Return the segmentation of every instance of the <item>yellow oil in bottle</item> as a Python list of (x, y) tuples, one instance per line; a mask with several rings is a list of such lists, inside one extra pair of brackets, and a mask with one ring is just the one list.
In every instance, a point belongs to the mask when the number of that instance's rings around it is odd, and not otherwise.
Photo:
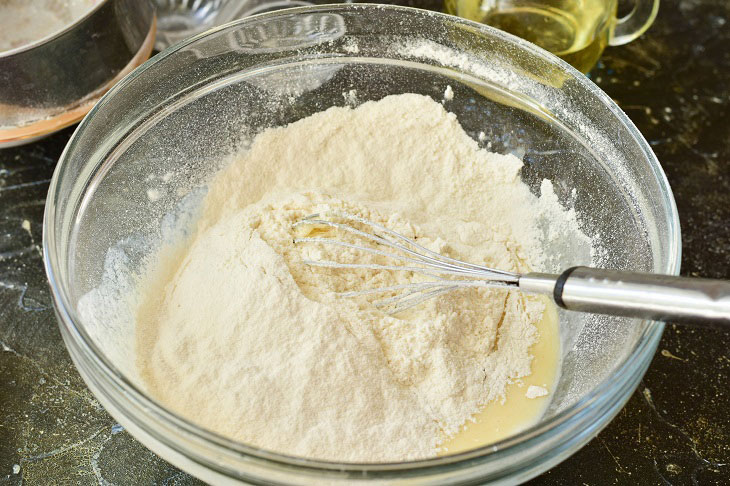
[(445, 10), (449, 13), (492, 26), (521, 37), (557, 55), (581, 71), (586, 72), (594, 66), (609, 41), (615, 23), (617, 0), (445, 0)]

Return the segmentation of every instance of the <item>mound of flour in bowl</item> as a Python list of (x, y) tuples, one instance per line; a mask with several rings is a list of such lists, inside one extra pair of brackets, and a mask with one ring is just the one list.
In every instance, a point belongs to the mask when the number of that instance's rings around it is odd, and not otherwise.
[[(192, 236), (162, 249), (150, 262), (148, 275), (136, 286), (141, 303), (136, 311), (137, 367), (144, 387), (160, 403), (206, 428), (248, 444), (288, 454), (321, 459), (364, 462), (406, 460), (435, 456), (442, 441), (456, 433), (488, 402), (502, 399), (507, 385), (530, 373), (530, 346), (540, 339), (534, 324), (542, 317), (545, 301), (521, 293), (492, 289), (469, 289), (442, 295), (395, 317), (379, 311), (367, 298), (345, 299), (334, 293), (406, 283), (422, 278), (405, 272), (347, 271), (301, 265), (304, 258), (366, 263), (383, 257), (314, 244), (293, 245), (295, 236), (321, 234), (324, 229), (291, 226), (306, 215), (336, 209), (374, 220), (448, 256), (511, 271), (543, 270), (546, 260), (543, 250), (553, 237), (590, 250), (590, 240), (578, 230), (574, 212), (561, 208), (549, 182), (543, 183), (541, 197), (534, 196), (518, 176), (523, 163), (515, 157), (486, 152), (462, 130), (455, 116), (429, 98), (407, 93), (352, 108), (332, 108), (284, 127), (269, 129), (258, 135), (244, 152), (212, 180)], [(553, 230), (542, 231), (547, 220)]]

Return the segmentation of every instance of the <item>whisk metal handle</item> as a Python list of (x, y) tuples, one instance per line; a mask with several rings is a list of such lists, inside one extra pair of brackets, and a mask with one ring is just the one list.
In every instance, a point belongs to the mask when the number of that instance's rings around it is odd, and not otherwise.
[(674, 322), (730, 330), (730, 281), (681, 277), (600, 269), (585, 267), (574, 267), (559, 275), (532, 273), (522, 276), (519, 281), (519, 288), (525, 291), (552, 295), (558, 305), (569, 310)]

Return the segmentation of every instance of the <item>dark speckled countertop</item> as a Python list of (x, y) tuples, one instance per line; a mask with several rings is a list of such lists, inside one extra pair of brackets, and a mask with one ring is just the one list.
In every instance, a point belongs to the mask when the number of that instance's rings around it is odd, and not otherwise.
[[(0, 483), (13, 485), (84, 484), (114, 485), (143, 484), (178, 485), (200, 484), (141, 446), (105, 412), (80, 379), (66, 351), (57, 328), (41, 260), (41, 223), (48, 184), (56, 162), (71, 133), (70, 128), (43, 141), (18, 148), (0, 150)], [(730, 23), (730, 3), (725, 0), (664, 0), (656, 23), (642, 38), (626, 46), (607, 50), (600, 64), (589, 75), (625, 110), (651, 144), (665, 170), (675, 194), (682, 226), (683, 246), (682, 274), (730, 279)], [(699, 485), (730, 484), (730, 333), (674, 327), (669, 323), (651, 367), (633, 396), (614, 421), (582, 450), (531, 483), (538, 485), (586, 484)], [(432, 9), (438, 2), (419, 3)]]

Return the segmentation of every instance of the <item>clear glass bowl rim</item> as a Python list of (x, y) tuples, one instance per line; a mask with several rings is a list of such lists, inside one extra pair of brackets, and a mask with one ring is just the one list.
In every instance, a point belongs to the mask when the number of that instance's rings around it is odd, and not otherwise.
[[(465, 25), (473, 32), (499, 38), (516, 46), (530, 55), (542, 58), (568, 74), (611, 110), (641, 146), (658, 184), (664, 188), (662, 205), (669, 214), (668, 226), (670, 252), (660, 272), (675, 275), (679, 273), (681, 257), (681, 235), (676, 204), (666, 176), (648, 143), (625, 113), (599, 88), (584, 75), (561, 59), (525, 40), (485, 25), (438, 12), (386, 4), (335, 4), (292, 8), (259, 14), (222, 25), (182, 41), (150, 59), (119, 82), (99, 101), (78, 126), (60, 157), (49, 187), (43, 225), (43, 249), (44, 263), (59, 323), (64, 333), (96, 366), (95, 371), (117, 385), (126, 396), (142, 405), (148, 412), (148, 416), (179, 429), (194, 440), (225, 453), (233, 453), (287, 466), (311, 471), (364, 473), (420, 471), (433, 468), (454, 467), (476, 459), (495, 460), (546, 439), (548, 434), (560, 435), (577, 419), (600, 405), (605, 407), (612, 397), (614, 402), (625, 401), (632, 390), (618, 397), (613, 393), (623, 388), (631, 375), (646, 367), (653, 356), (665, 325), (660, 322), (650, 322), (626, 360), (602, 382), (570, 407), (520, 433), (493, 444), (457, 454), (421, 460), (385, 463), (348, 463), (310, 459), (282, 454), (241, 443), (204, 429), (164, 408), (127, 379), (100, 351), (83, 328), (76, 325), (74, 307), (63, 282), (64, 273), (56, 253), (55, 197), (64, 171), (64, 163), (79, 142), (86, 126), (104, 106), (107, 99), (114, 96), (128, 84), (152, 66), (199, 40), (250, 21), (287, 15), (379, 9), (401, 12), (405, 15), (425, 15)], [(170, 441), (169, 446), (175, 449), (175, 443)], [(219, 472), (228, 473), (227, 469), (221, 468)], [(578, 429), (574, 435), (584, 431)]]

